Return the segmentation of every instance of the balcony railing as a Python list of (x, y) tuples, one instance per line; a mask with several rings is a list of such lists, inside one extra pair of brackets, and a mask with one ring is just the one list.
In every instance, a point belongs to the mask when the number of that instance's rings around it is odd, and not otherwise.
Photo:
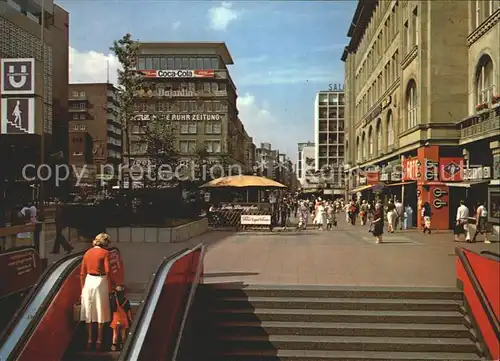
[(466, 143), (480, 139), (491, 137), (499, 134), (500, 128), (500, 104), (493, 108), (462, 120), (457, 124), (461, 132), (461, 143)]
[(87, 112), (87, 108), (74, 108), (70, 107), (69, 110), (70, 113), (81, 112), (79, 113), (83, 112)]

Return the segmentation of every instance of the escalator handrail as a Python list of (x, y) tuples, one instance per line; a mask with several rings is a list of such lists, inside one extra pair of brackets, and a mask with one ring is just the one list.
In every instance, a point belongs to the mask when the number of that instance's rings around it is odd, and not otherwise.
[(141, 301), (141, 305), (135, 315), (125, 343), (120, 354), (119, 361), (125, 361), (132, 351), (137, 333), (144, 327), (148, 328), (148, 324), (144, 324), (145, 313), (148, 309), (153, 298), (155, 296), (161, 292), (163, 285), (159, 282), (164, 279), (160, 276), (163, 274), (166, 267), (170, 268), (171, 261), (177, 259), (189, 250), (187, 247), (173, 254), (164, 258), (164, 259), (151, 278), (144, 292), (145, 298)]
[(500, 254), (489, 250), (484, 250), (480, 252), (480, 255), (487, 257), (489, 259), (491, 259), (498, 262), (499, 260), (500, 262)]
[[(127, 352), (122, 352), (118, 361), (138, 361), (150, 323), (157, 305), (162, 290), (169, 273), (175, 263), (186, 256), (204, 246), (201, 242), (200, 244), (190, 249), (187, 249), (182, 252), (178, 253), (173, 257), (166, 259), (158, 269), (158, 271), (155, 275), (155, 282), (148, 296), (149, 296), (148, 302), (143, 304), (144, 309), (141, 315), (142, 319), (135, 323), (137, 330), (133, 334), (134, 338), (129, 337), (123, 350)], [(124, 349), (128, 346), (127, 350)]]
[[(20, 310), (16, 315), (9, 330), (6, 330), (5, 337), (0, 345), (0, 359), (3, 361), (15, 360), (25, 344), (41, 320), (51, 302), (59, 291), (66, 278), (80, 265), (84, 252), (79, 252), (64, 257), (55, 263), (45, 272), (40, 281), (33, 288)], [(38, 296), (42, 297), (39, 302), (32, 311), (35, 312), (30, 315), (25, 314), (29, 312), (30, 305), (36, 301)], [(24, 318), (27, 322), (26, 326), (17, 333), (15, 332), (17, 327), (23, 320)], [(67, 265), (56, 278), (52, 279), (56, 271), (67, 263)], [(45, 294), (41, 294), (46, 284), (48, 288)], [(2, 351), (8, 353), (2, 357)], [(10, 336), (15, 338), (9, 341)], [(8, 347), (5, 351), (1, 349)]]
[[(4, 345), (3, 344), (8, 336), (9, 336), (12, 329), (18, 321), (21, 315), (25, 312), (27, 307), (32, 301), (38, 291), (37, 288), (40, 286), (49, 278), (50, 274), (66, 261), (84, 253), (80, 252), (78, 253), (74, 253), (64, 256), (50, 265), (42, 274), (35, 284), (33, 285), (14, 315), (7, 325), (7, 326), (0, 335), (0, 345)], [(20, 247), (15, 250), (34, 248), (33, 247), (25, 248)]]
[(203, 244), (201, 244), (191, 250), (194, 251), (201, 247), (201, 250), (196, 267), (196, 273), (191, 286), (186, 306), (181, 323), (181, 325), (177, 337), (173, 354), (172, 360), (177, 361), (177, 357), (179, 353), (184, 332), (187, 321), (194, 299), (201, 276), (203, 262), (206, 250), (206, 246)]

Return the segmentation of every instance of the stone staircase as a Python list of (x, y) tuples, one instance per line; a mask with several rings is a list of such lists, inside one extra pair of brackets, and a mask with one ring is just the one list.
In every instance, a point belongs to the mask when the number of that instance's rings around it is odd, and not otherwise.
[(335, 360), (352, 361), (379, 361), (482, 360), (482, 354), (462, 304), (462, 294), (456, 289), (377, 288), (303, 286), (288, 286), (225, 284), (205, 284), (200, 286), (194, 310), (194, 333), (190, 347), (203, 350), (203, 354), (190, 355), (190, 361), (222, 360), (243, 361), (266, 361), (271, 360), (294, 361), (331, 361)]

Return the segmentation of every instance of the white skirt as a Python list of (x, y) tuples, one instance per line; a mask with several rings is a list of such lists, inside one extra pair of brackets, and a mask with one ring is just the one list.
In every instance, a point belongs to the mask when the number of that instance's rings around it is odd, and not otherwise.
[(92, 323), (94, 322), (101, 323), (111, 322), (111, 316), (109, 296), (109, 288), (107, 276), (100, 276), (86, 275), (85, 282), (81, 297), (81, 320), (87, 323)]

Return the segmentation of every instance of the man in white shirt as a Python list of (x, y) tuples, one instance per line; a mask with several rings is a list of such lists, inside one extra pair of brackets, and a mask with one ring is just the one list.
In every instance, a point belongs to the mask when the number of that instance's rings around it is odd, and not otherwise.
[(455, 242), (459, 242), (460, 238), (460, 234), (464, 233), (466, 242), (470, 242), (470, 236), (468, 224), (469, 216), (469, 210), (464, 201), (460, 201), (460, 205), (457, 210), (456, 220), (455, 235)]
[(395, 226), (401, 230), (403, 229), (404, 217), (404, 207), (401, 201), (397, 200), (396, 200), (395, 204), (396, 218), (396, 222)]
[(491, 243), (488, 239), (487, 232), (488, 226), (487, 221), (488, 213), (486, 207), (484, 203), (478, 203), (478, 206), (476, 212), (476, 231), (472, 239), (472, 242), (476, 242), (476, 238), (479, 233), (484, 234), (484, 243)]

